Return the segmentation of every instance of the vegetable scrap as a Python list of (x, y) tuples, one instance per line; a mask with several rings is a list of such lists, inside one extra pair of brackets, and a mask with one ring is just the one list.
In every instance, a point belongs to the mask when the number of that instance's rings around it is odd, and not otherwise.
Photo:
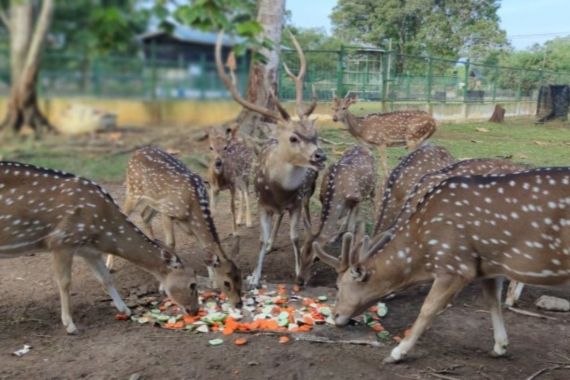
[(29, 353), (32, 347), (32, 346), (26, 344), (21, 348), (14, 352), (13, 353), (14, 356), (21, 357), (26, 354)]
[[(254, 333), (258, 332), (287, 333), (306, 333), (312, 331), (315, 325), (334, 325), (333, 313), (331, 305), (327, 304), (328, 296), (322, 295), (315, 298), (300, 296), (298, 288), (293, 287), (290, 295), (285, 285), (279, 285), (273, 290), (269, 290), (265, 287), (248, 292), (244, 297), (244, 307), (240, 310), (233, 308), (224, 294), (219, 295), (215, 292), (205, 291), (200, 293), (200, 301), (201, 307), (197, 316), (185, 315), (179, 307), (169, 300), (161, 302), (155, 300), (149, 303), (150, 307), (139, 307), (132, 316), (121, 313), (114, 317), (118, 320), (129, 320), (141, 324), (146, 324), (172, 330), (179, 330), (197, 333), (219, 332), (224, 336), (229, 336), (235, 333)], [(380, 302), (363, 315), (362, 322), (372, 330), (381, 341), (390, 336), (381, 323), (380, 318), (386, 316), (388, 312), (386, 305)], [(212, 346), (224, 344), (224, 339), (213, 339), (207, 342)], [(238, 338), (233, 341), (236, 346), (248, 344), (246, 338)], [(289, 336), (281, 335), (279, 340), (280, 344), (289, 342)]]

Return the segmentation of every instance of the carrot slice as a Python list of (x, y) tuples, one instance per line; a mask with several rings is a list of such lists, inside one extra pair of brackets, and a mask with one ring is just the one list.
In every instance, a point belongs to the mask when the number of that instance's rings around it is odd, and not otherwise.
[(234, 340), (234, 344), (238, 346), (241, 346), (247, 344), (248, 340), (245, 338), (238, 338)]
[(281, 344), (285, 344), (289, 342), (290, 340), (291, 339), (287, 336), (282, 336), (280, 337), (279, 338), (279, 343)]
[(115, 319), (121, 321), (125, 321), (129, 320), (130, 316), (125, 313), (118, 313), (115, 315)]
[(380, 332), (384, 331), (384, 330), (383, 326), (379, 323), (375, 323), (377, 324), (372, 325), (372, 330), (375, 332)]
[(164, 328), (169, 329), (181, 329), (185, 327), (185, 325), (184, 321), (178, 321), (174, 323), (167, 323), (163, 325)]

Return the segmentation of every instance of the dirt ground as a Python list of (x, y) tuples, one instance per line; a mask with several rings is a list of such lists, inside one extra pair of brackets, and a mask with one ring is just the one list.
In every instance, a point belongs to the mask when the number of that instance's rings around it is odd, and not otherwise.
[[(555, 318), (547, 320), (524, 316), (506, 310), (505, 317), (511, 343), (508, 358), (496, 359), (489, 355), (493, 342), (490, 315), (484, 308), (478, 284), (473, 284), (464, 290), (450, 307), (437, 318), (432, 328), (424, 335), (407, 361), (397, 365), (383, 365), (382, 360), (396, 344), (391, 343), (382, 348), (365, 346), (295, 342), (285, 345), (279, 344), (275, 336), (250, 336), (248, 345), (242, 347), (234, 346), (228, 337), (222, 346), (209, 347), (207, 343), (213, 334), (201, 335), (166, 330), (114, 320), (115, 311), (103, 289), (80, 259), (75, 263), (72, 301), (75, 321), (81, 331), (77, 336), (67, 336), (59, 318), (59, 299), (52, 272), (50, 254), (1, 261), (0, 272), (0, 338), (2, 345), (0, 352), (0, 379), (127, 379), (133, 374), (140, 374), (143, 379), (296, 379), (526, 379), (541, 368), (570, 365), (570, 313), (543, 313)], [(392, 333), (400, 333), (412, 324), (429, 288), (425, 285), (402, 293), (387, 302), (390, 311), (382, 324)], [(284, 222), (276, 245), (280, 249), (266, 257), (264, 270), (265, 280), (274, 283), (290, 283), (293, 279), (293, 258), (287, 232), (289, 227)], [(119, 259), (114, 277), (121, 295), (127, 296), (131, 290), (150, 284), (157, 287), (153, 278), (133, 265)], [(249, 229), (241, 227), (241, 251), (236, 260), (244, 275), (251, 273), (256, 261), (259, 244), (259, 226), (254, 215), (254, 226)], [(207, 272), (201, 263), (200, 251), (194, 239), (177, 230), (177, 242), (181, 256), (205, 276)], [(534, 300), (543, 293), (568, 298), (567, 290), (526, 288), (519, 308), (535, 311)], [(227, 197), (222, 197), (215, 219), (222, 238), (230, 243)], [(312, 285), (327, 286), (333, 292), (335, 273), (321, 264)], [(570, 369), (546, 371), (539, 379), (570, 379)], [(103, 184), (121, 204), (124, 192), (123, 185), (118, 183)], [(22, 358), (11, 355), (25, 344), (33, 346), (32, 350)]]

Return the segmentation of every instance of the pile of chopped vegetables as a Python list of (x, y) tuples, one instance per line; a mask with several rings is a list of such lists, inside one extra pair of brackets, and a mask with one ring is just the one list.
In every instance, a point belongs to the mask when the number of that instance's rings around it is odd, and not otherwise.
[[(172, 330), (182, 330), (199, 333), (219, 332), (227, 336), (236, 333), (268, 332), (283, 333), (304, 333), (312, 331), (315, 325), (335, 325), (332, 316), (332, 306), (327, 303), (329, 297), (325, 295), (314, 298), (301, 296), (297, 288), (293, 288), (290, 295), (284, 285), (278, 285), (276, 289), (271, 291), (266, 288), (256, 289), (247, 293), (244, 298), (244, 305), (241, 310), (233, 308), (223, 294), (219, 295), (215, 292), (205, 291), (200, 293), (200, 302), (202, 306), (197, 316), (185, 315), (173, 302), (166, 300), (161, 303), (157, 300), (152, 300), (149, 304), (152, 309), (138, 307), (131, 317), (124, 314), (117, 314), (116, 319), (121, 320), (129, 320), (142, 324), (148, 324)], [(377, 334), (379, 339), (385, 340), (390, 338), (389, 332), (385, 331), (379, 319), (388, 313), (386, 305), (379, 303), (363, 315), (363, 322)], [(246, 338), (238, 338), (233, 341), (237, 345), (243, 345), (247, 343)], [(224, 344), (222, 339), (211, 339), (208, 344), (213, 345)], [(281, 335), (279, 343), (289, 343), (289, 337)]]

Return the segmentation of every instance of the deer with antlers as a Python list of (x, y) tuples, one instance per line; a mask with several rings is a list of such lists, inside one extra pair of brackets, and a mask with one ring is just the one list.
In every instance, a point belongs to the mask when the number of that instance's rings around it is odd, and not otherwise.
[[(207, 188), (201, 178), (190, 170), (178, 159), (156, 147), (146, 147), (138, 150), (130, 157), (127, 168), (126, 193), (124, 212), (129, 216), (139, 204), (143, 206), (141, 213), (143, 223), (149, 234), (153, 234), (151, 222), (155, 215), (160, 214), (167, 247), (175, 248), (174, 226), (181, 228), (184, 232), (195, 236), (205, 252), (205, 263), (214, 286), (224, 291), (234, 306), (241, 307), (241, 275), (239, 269), (223, 249), (213, 220), (210, 212)], [(233, 256), (240, 249), (238, 240), (233, 248)], [(112, 268), (112, 255), (106, 264)]]
[(295, 274), (299, 275), (300, 267), (299, 240), (297, 228), (302, 212), (304, 201), (308, 187), (307, 180), (312, 170), (317, 171), (323, 169), (326, 158), (325, 152), (319, 147), (317, 133), (314, 121), (308, 118), (317, 105), (315, 97), (309, 107), (303, 106), (303, 83), (306, 70), (306, 60), (300, 45), (291, 33), (291, 39), (299, 56), (300, 64), (299, 72), (295, 77), (284, 64), (287, 73), (293, 78), (296, 88), (296, 106), (299, 119), (293, 120), (285, 108), (276, 100), (277, 111), (263, 107), (243, 99), (236, 88), (235, 77), (230, 64), (230, 78), (222, 64), (221, 43), (222, 33), (217, 40), (215, 51), (216, 64), (219, 75), (235, 101), (247, 109), (260, 114), (277, 123), (276, 138), (267, 142), (260, 151), (256, 162), (254, 186), (258, 195), (258, 207), (261, 229), (261, 246), (257, 266), (249, 280), (249, 285), (256, 288), (260, 284), (263, 262), (272, 245), (271, 239), (276, 233), (280, 219), (285, 212), (289, 213), (290, 223), (290, 236), (295, 257)]
[(352, 317), (361, 313), (384, 296), (422, 282), (434, 280), (432, 287), (411, 330), (411, 334), (404, 338), (385, 361), (396, 362), (403, 360), (436, 316), (460, 290), (475, 279), (481, 279), (485, 299), (491, 312), (495, 343), (492, 353), (497, 356), (505, 356), (508, 341), (500, 305), (502, 282), (503, 277), (529, 284), (553, 286), (570, 284), (570, 168), (540, 168), (509, 174), (478, 176), (455, 176), (444, 180), (427, 193), (411, 217), (397, 224), (371, 245), (368, 238), (364, 239), (360, 250), (351, 248), (351, 235), (345, 235), (341, 260), (329, 255), (315, 241), (314, 248), (321, 259), (336, 267), (339, 274), (337, 284), (339, 289), (334, 314), (335, 324), (345, 326)]
[(317, 232), (313, 233), (309, 230), (301, 251), (301, 262), (300, 271), (296, 279), (297, 284), (303, 286), (310, 280), (312, 273), (312, 267), (316, 257), (311, 244), (316, 241), (323, 245), (335, 240), (339, 234), (337, 223), (345, 213), (347, 230), (354, 233), (356, 228), (360, 204), (367, 199), (374, 201), (374, 192), (376, 185), (376, 169), (373, 155), (368, 148), (361, 146), (354, 146), (344, 152), (339, 161), (330, 165), (322, 179), (320, 190), (320, 200), (322, 205), (320, 221)]
[[(249, 183), (254, 153), (253, 149), (244, 142), (237, 138), (238, 127), (230, 128), (230, 134), (229, 139), (226, 134), (219, 134), (212, 128), (209, 133), (209, 139), (210, 149), (212, 153), (213, 159), (208, 171), (210, 187), (210, 203), (213, 210), (215, 207), (215, 199), (221, 190), (230, 190), (230, 207), (232, 215), (232, 233), (237, 236), (237, 226), (242, 224), (242, 209), (245, 214), (245, 223), (247, 227), (252, 227), (249, 198)], [(236, 195), (237, 195), (239, 202), (238, 210), (236, 215), (235, 205)]]
[(376, 146), (379, 150), (384, 177), (388, 177), (388, 169), (386, 153), (386, 147), (404, 146), (411, 151), (415, 149), (436, 131), (436, 121), (425, 111), (400, 111), (385, 113), (372, 113), (360, 117), (353, 114), (349, 111), (349, 107), (357, 101), (356, 97), (347, 96), (343, 99), (333, 98), (333, 122), (340, 122), (346, 126), (350, 134), (362, 143), (369, 146)]
[(99, 281), (103, 284), (119, 311), (130, 315), (130, 310), (122, 300), (113, 283), (112, 278), (104, 263), (103, 255), (107, 253), (121, 257), (154, 275), (167, 295), (188, 313), (195, 314), (198, 310), (197, 278), (191, 268), (185, 267), (174, 252), (150, 239), (128, 220), (108, 193), (94, 182), (68, 173), (15, 162), (0, 162), (0, 257), (8, 258), (48, 251), (53, 252), (55, 275), (60, 294), (62, 322), (69, 334), (78, 332), (70, 311), (71, 268), (74, 257), (78, 256), (84, 259)]

